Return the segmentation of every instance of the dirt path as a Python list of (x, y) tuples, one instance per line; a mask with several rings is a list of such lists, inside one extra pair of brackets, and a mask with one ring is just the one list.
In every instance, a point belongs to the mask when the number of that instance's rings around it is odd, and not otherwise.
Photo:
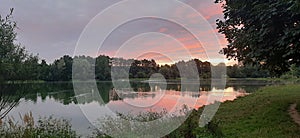
[(297, 106), (296, 102), (295, 104), (292, 104), (288, 110), (289, 113), (291, 117), (294, 121), (296, 123), (300, 126), (300, 116), (296, 108)]

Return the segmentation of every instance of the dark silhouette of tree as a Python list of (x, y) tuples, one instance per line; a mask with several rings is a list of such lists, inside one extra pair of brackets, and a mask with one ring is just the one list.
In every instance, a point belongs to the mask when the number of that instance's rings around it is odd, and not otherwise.
[(50, 67), (45, 60), (42, 60), (40, 65), (39, 66), (39, 80), (49, 80)]
[(217, 20), (217, 28), (219, 32), (225, 35), (229, 44), (221, 52), (229, 58), (237, 59), (245, 64), (258, 65), (268, 69), (274, 75), (279, 76), (283, 73), (289, 70), (289, 66), (293, 64), (300, 65), (300, 4), (299, 0), (226, 0), (216, 0), (216, 3), (223, 3), (224, 20)]
[(111, 76), (110, 75), (111, 72), (110, 59), (108, 56), (101, 55), (96, 58), (95, 68), (96, 78), (98, 80), (110, 80)]

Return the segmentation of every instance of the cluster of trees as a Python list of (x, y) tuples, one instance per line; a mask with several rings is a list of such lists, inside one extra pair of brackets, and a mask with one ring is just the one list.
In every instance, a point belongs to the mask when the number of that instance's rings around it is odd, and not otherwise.
[[(221, 64), (214, 66), (209, 62), (203, 62), (198, 59), (194, 59), (189, 61), (180, 61), (174, 64), (168, 65), (161, 65), (157, 64), (155, 60), (145, 60), (147, 59), (140, 60), (117, 58), (112, 58), (108, 56), (102, 55), (98, 56), (97, 58), (93, 58), (88, 56), (76, 56), (73, 58), (67, 55), (66, 55), (56, 60), (51, 64), (47, 64), (45, 60), (39, 61), (37, 57), (31, 57), (24, 61), (20, 63), (10, 62), (11, 65), (15, 66), (11, 69), (9, 74), (16, 74), (14, 75), (8, 75), (6, 80), (33, 80), (56, 81), (68, 81), (72, 80), (73, 64), (75, 60), (80, 60), (80, 72), (79, 70), (82, 79), (82, 76), (89, 76), (92, 72), (88, 72), (90, 69), (90, 67), (94, 67), (95, 72), (95, 78), (98, 80), (111, 80), (111, 74), (112, 69), (117, 71), (112, 72), (116, 76), (120, 76), (125, 75), (124, 80), (126, 77), (133, 78), (149, 78), (152, 74), (156, 73), (160, 73), (167, 79), (176, 79), (182, 77), (178, 68), (179, 67), (184, 67), (189, 68), (191, 63), (197, 66), (197, 73), (200, 78), (211, 78), (211, 68), (216, 68), (220, 67), (225, 66), (225, 64)], [(241, 66), (235, 65), (233, 66), (228, 66), (227, 71), (228, 77), (237, 78), (243, 78), (247, 77), (252, 78), (265, 77), (269, 77), (269, 71), (263, 70), (256, 66)], [(190, 73), (188, 71), (185, 75)], [(187, 69), (180, 69), (183, 70), (189, 70)], [(3, 73), (4, 75), (9, 73)]]
[(77, 71), (75, 72), (80, 72), (80, 78), (85, 78), (81, 76), (90, 76), (90, 73), (94, 73), (89, 71), (91, 66), (95, 68), (95, 78), (98, 80), (111, 80), (112, 74), (116, 77), (120, 79), (124, 78), (149, 78), (152, 74), (157, 73), (161, 73), (167, 79), (172, 79), (181, 78), (180, 73), (177, 66), (185, 67), (189, 67), (187, 66), (192, 63), (196, 63), (198, 71), (201, 77), (206, 78), (210, 78), (211, 64), (208, 62), (202, 62), (198, 59), (194, 59), (186, 62), (185, 61), (181, 61), (171, 65), (161, 65), (157, 64), (155, 60), (149, 60), (145, 59), (141, 60), (132, 59), (114, 58), (108, 57), (110, 56), (101, 55), (96, 58), (94, 58), (87, 56), (77, 56), (73, 59), (66, 55), (61, 58), (57, 60), (55, 60), (53, 64), (47, 65), (42, 60), (42, 65), (40, 65), (44, 71), (42, 77), (43, 76), (42, 80), (53, 81), (68, 81), (72, 79), (72, 63), (76, 60), (78, 65), (74, 68), (81, 68), (79, 69), (73, 69)]
[(293, 66), (292, 64), (288, 72), (284, 73), (281, 77), (281, 78), (286, 79), (300, 78), (300, 67), (295, 65), (294, 63)]
[(221, 52), (229, 58), (237, 59), (245, 64), (257, 65), (269, 70), (273, 76), (279, 76), (288, 71), (291, 65), (295, 64), (296, 66), (300, 66), (300, 0), (224, 0), (217, 0), (214, 2), (223, 4), (224, 19), (217, 20), (217, 28), (219, 32), (225, 35), (229, 44)]
[(151, 77), (151, 75), (155, 73), (159, 73), (163, 75), (166, 79), (174, 79), (178, 78), (183, 77), (180, 73), (184, 73), (185, 75), (183, 76), (188, 77), (195, 77), (193, 76), (189, 76), (187, 75), (192, 73), (190, 72), (180, 72), (178, 68), (180, 66), (182, 71), (189, 71), (189, 69), (183, 69), (185, 68), (189, 68), (191, 64), (192, 64), (196, 65), (197, 69), (197, 74), (204, 78), (209, 78), (210, 76), (211, 67), (211, 63), (207, 62), (203, 62), (198, 59), (194, 59), (189, 61), (180, 61), (174, 64), (168, 65), (169, 64), (161, 65), (157, 64), (155, 60), (145, 60), (147, 59), (141, 60), (137, 60), (131, 59), (127, 60), (125, 59), (119, 58), (117, 59), (112, 59), (112, 63), (114, 75), (118, 78), (122, 78), (122, 76), (118, 76), (119, 75), (114, 73), (127, 74), (124, 72), (129, 71), (129, 78), (147, 78)]
[(232, 66), (228, 66), (227, 69), (227, 76), (231, 78), (262, 78), (271, 77), (270, 74), (271, 73), (267, 70), (262, 69), (258, 66), (250, 66), (248, 65), (244, 66), (234, 65)]

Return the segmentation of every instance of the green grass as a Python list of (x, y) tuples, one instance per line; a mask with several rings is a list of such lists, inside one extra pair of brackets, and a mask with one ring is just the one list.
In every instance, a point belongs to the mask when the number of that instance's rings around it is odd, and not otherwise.
[(300, 85), (287, 85), (285, 86), (276, 86), (266, 87), (248, 96), (240, 98), (234, 101), (230, 101), (222, 103), (218, 111), (213, 120), (213, 122), (218, 122), (218, 126), (221, 131), (225, 137), (286, 137), (300, 137), (300, 127), (295, 123), (293, 121), (289, 115), (287, 110), (292, 103), (297, 103), (299, 110), (300, 102)]

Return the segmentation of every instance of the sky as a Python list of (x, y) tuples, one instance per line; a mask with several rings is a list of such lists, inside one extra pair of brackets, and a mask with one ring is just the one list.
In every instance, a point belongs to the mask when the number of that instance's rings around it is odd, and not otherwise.
[[(200, 14), (191, 14), (186, 6), (179, 6), (175, 7), (158, 0), (154, 0), (144, 4), (129, 5), (130, 9), (117, 9), (107, 17), (99, 19), (100, 24), (105, 24), (97, 28), (104, 30), (109, 27), (110, 23), (116, 21), (124, 15), (133, 13), (145, 9), (150, 9), (163, 15), (182, 18), (184, 23), (180, 24), (169, 20), (165, 20), (155, 17), (145, 17), (137, 19), (129, 20), (116, 28), (109, 34), (103, 43), (98, 45), (102, 47), (96, 51), (91, 49), (89, 54), (92, 56), (103, 54), (113, 57), (136, 58), (136, 59), (151, 58), (155, 59), (159, 64), (171, 63), (192, 58), (198, 58), (202, 60), (213, 61), (223, 61), (228, 64), (234, 64), (234, 61), (222, 60), (226, 58), (218, 53), (227, 43), (225, 37), (217, 32), (216, 27), (216, 19), (223, 19), (222, 9), (220, 4), (215, 4), (213, 0), (180, 0), (180, 2), (188, 5)], [(109, 7), (116, 5), (123, 0), (91, 0), (87, 1), (77, 0), (0, 0), (0, 15), (4, 16), (8, 14), (10, 8), (14, 8), (13, 16), (18, 25), (17, 34), (17, 42), (24, 46), (31, 53), (38, 54), (40, 58), (45, 60), (50, 63), (64, 55), (69, 55), (73, 56), (76, 48), (76, 45), (85, 29), (101, 12), (109, 11)], [(187, 24), (191, 27), (203, 29), (193, 34), (186, 29), (183, 24)], [(200, 15), (206, 20), (211, 28), (201, 26), (203, 22), (199, 22)], [(207, 34), (214, 34), (220, 43), (216, 45), (215, 39), (210, 39)], [(103, 35), (98, 32), (91, 35), (97, 37)], [(197, 41), (196, 37), (201, 39), (201, 42)], [(90, 49), (87, 45), (85, 48)]]

